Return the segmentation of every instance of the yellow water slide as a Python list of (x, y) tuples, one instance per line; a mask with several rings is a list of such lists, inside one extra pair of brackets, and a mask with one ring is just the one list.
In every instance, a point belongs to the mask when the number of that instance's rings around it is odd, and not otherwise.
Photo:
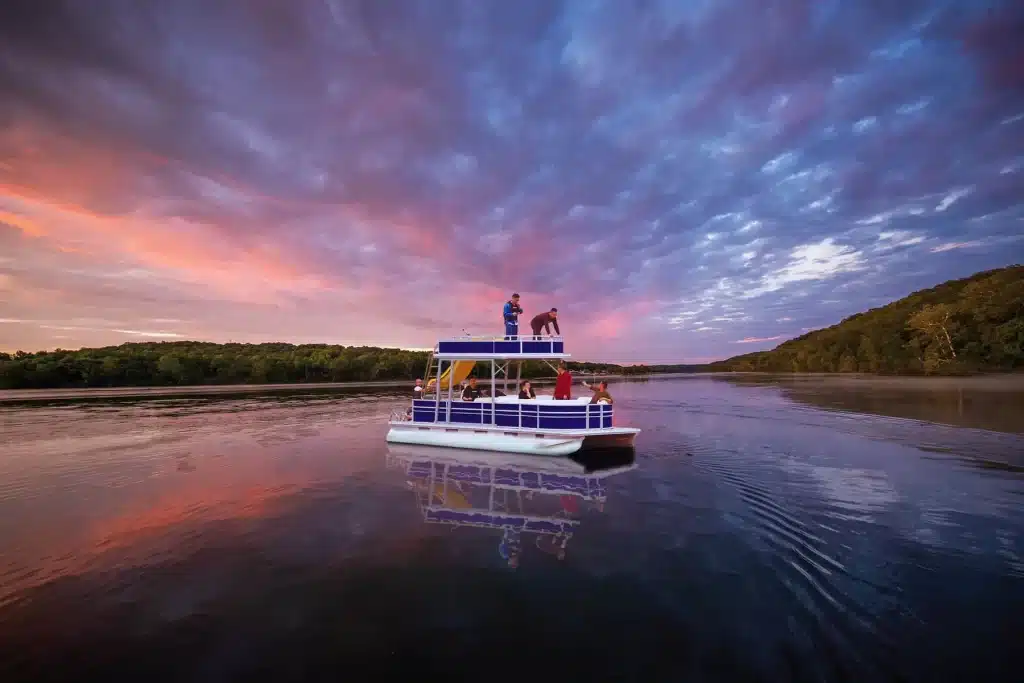
[[(439, 386), (441, 390), (448, 390), (450, 380), (453, 386), (457, 386), (469, 376), (476, 364), (476, 361), (457, 361), (442, 373)], [(435, 384), (435, 379), (433, 378), (428, 381), (428, 388)]]

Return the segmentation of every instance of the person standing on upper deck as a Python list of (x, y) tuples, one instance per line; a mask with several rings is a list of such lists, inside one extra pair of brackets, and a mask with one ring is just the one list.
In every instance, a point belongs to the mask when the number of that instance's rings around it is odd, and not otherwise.
[(514, 293), (510, 299), (504, 304), (503, 311), (503, 315), (505, 330), (505, 335), (507, 339), (512, 338), (517, 338), (519, 334), (519, 316), (523, 311), (519, 304), (520, 297), (518, 293)]
[(551, 331), (550, 326), (553, 325), (556, 335), (561, 335), (557, 320), (557, 308), (552, 308), (550, 311), (539, 314), (531, 320), (532, 335), (540, 338), (542, 327), (550, 337)]

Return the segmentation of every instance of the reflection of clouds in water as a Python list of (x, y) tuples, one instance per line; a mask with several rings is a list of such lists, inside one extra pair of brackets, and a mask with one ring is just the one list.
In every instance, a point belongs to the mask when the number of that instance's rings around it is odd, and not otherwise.
[(937, 549), (947, 547), (951, 544), (944, 539), (944, 534), (956, 533), (952, 530), (959, 529), (960, 525), (951, 518), (952, 510), (937, 507), (929, 508), (926, 501), (918, 507), (916, 515), (911, 514), (904, 525), (893, 527), (906, 539)]
[[(949, 547), (953, 544), (945, 540), (943, 530), (934, 524), (929, 524), (931, 515), (925, 511), (919, 517), (920, 525), (907, 526), (901, 529), (902, 535), (907, 539), (935, 549), (940, 549)], [(942, 524), (942, 526), (949, 528), (954, 528), (958, 525), (952, 524)]]
[(943, 509), (926, 509), (921, 512), (920, 517), (921, 521), (926, 523), (930, 526), (935, 527), (957, 527), (958, 525), (949, 518), (949, 514), (954, 512), (953, 510)]
[[(831, 508), (826, 515), (852, 522), (865, 522), (886, 527), (907, 540), (936, 549), (957, 548), (975, 554), (994, 553), (1004, 558), (1016, 572), (1024, 571), (1018, 551), (1020, 540), (1020, 510), (1010, 510), (997, 502), (1002, 499), (987, 487), (986, 480), (973, 477), (949, 479), (948, 463), (932, 461), (936, 470), (941, 467), (946, 476), (938, 481), (928, 476), (931, 463), (919, 452), (900, 447), (876, 449), (875, 455), (885, 459), (887, 470), (821, 466), (789, 458), (780, 462), (782, 469), (790, 474), (809, 478), (820, 487)], [(1012, 522), (1014, 526), (996, 528), (992, 534), (979, 535), (979, 530), (988, 526), (993, 518)], [(908, 464), (914, 467), (913, 473), (906, 471)]]
[(915, 524), (905, 526), (900, 530), (905, 538), (936, 549), (951, 549), (976, 555), (995, 555), (1003, 558), (1014, 571), (1024, 574), (1024, 566), (1017, 551), (1019, 544), (1019, 529), (997, 528), (990, 532), (982, 530), (991, 523), (980, 515), (968, 515), (959, 513), (954, 510), (927, 508), (922, 505)]
[(76, 458), (95, 456), (104, 456), (115, 451), (159, 445), (179, 438), (157, 430), (147, 430), (128, 433), (81, 435), (60, 434), (52, 436), (48, 435), (21, 440), (13, 438), (3, 446), (4, 460), (10, 465), (15, 458), (31, 460), (31, 466), (39, 467), (46, 458), (72, 455)]
[(1011, 568), (1019, 577), (1024, 578), (1024, 560), (1017, 549), (1018, 543), (1018, 537), (1012, 530), (1002, 529), (996, 530), (996, 536), (999, 547), (997, 551), (997, 554), (1007, 560), (1008, 564)]
[(873, 521), (874, 513), (882, 512), (889, 506), (900, 502), (901, 497), (891, 482), (887, 473), (876, 469), (832, 467), (812, 464), (790, 457), (780, 459), (780, 468), (788, 474), (810, 479), (820, 487), (830, 503), (844, 514), (832, 515), (840, 518)]
[(825, 489), (833, 503), (851, 512), (874, 512), (883, 511), (887, 506), (900, 502), (900, 497), (889, 481), (886, 473), (876, 470), (824, 467), (812, 465), (804, 465), (807, 474), (811, 476)]
[(1018, 435), (922, 422), (913, 419), (823, 410), (775, 388), (753, 390), (719, 382), (688, 382), (684, 418), (670, 427), (664, 448), (673, 448), (672, 437), (685, 439), (686, 449), (700, 459), (721, 464), (710, 467), (718, 478), (724, 471), (760, 483), (815, 516), (822, 530), (833, 534), (835, 552), (866, 558), (883, 553), (892, 539), (946, 554), (952, 551), (997, 555), (1017, 573), (1024, 547), (1024, 512), (1018, 494), (1022, 476), (1011, 468), (991, 466), (987, 463), (1013, 463), (1024, 467), (1024, 438)]

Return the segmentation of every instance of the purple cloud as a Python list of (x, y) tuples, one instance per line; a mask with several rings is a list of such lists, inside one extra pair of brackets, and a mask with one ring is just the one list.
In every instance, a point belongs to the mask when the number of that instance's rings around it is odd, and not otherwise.
[(557, 304), (576, 354), (605, 360), (663, 362), (720, 356), (735, 339), (757, 348), (949, 278), (1021, 260), (1024, 183), (1024, 100), (1018, 8), (1009, 2), (990, 10), (941, 0), (809, 2), (629, 3), (537, 0), (500, 4), (336, 0), (166, 3), (116, 1), (35, 3), (14, 0), (0, 10), (0, 347), (43, 348), (154, 338), (316, 341), (421, 346), (461, 328), (496, 331), (500, 301), (518, 289), (533, 312)]

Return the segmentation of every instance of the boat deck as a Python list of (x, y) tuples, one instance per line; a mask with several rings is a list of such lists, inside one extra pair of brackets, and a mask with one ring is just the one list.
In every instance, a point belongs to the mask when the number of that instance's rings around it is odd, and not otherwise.
[(491, 336), (479, 337), (467, 336), (439, 341), (433, 354), (436, 358), (444, 360), (492, 360), (515, 359), (545, 359), (558, 360), (570, 358), (570, 354), (564, 353), (564, 342), (562, 337), (535, 337), (531, 335), (521, 335), (517, 337)]

